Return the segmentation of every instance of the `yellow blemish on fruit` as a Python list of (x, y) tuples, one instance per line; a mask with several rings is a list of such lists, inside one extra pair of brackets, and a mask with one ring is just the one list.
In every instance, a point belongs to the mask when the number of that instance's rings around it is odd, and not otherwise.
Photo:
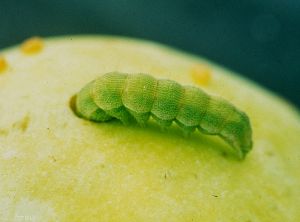
[(21, 51), (26, 54), (32, 54), (37, 53), (41, 51), (43, 47), (43, 42), (41, 38), (39, 37), (33, 37), (24, 41), (21, 46)]
[(198, 84), (203, 86), (204, 85), (208, 85), (212, 78), (212, 71), (210, 67), (206, 65), (202, 64), (197, 64), (192, 67), (190, 71), (190, 74), (194, 82)]
[(1, 72), (5, 71), (8, 65), (6, 59), (2, 56), (0, 54), (0, 72)]

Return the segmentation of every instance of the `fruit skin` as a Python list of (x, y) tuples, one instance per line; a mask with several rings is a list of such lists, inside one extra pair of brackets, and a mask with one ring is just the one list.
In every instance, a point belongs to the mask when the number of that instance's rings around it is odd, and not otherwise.
[[(157, 44), (137, 40), (104, 36), (68, 36), (46, 40), (42, 51), (32, 57), (23, 55), (17, 47), (0, 52), (9, 60), (11, 68), (0, 76), (0, 218), (9, 221), (30, 218), (37, 221), (271, 221), (298, 221), (300, 217), (300, 148), (300, 121), (299, 112), (286, 102), (252, 83), (221, 67), (195, 56), (188, 55)], [(222, 140), (208, 136), (193, 134), (190, 139), (183, 138), (176, 127), (163, 134), (154, 124), (146, 128), (124, 126), (116, 121), (99, 125), (76, 117), (69, 106), (70, 98), (86, 83), (96, 78), (99, 74), (114, 71), (151, 73), (157, 78), (172, 79), (184, 85), (195, 84), (188, 71), (199, 62), (211, 67), (214, 79), (204, 88), (207, 92), (224, 97), (249, 115), (253, 128), (253, 149), (244, 161), (239, 161), (230, 153), (230, 149)]]

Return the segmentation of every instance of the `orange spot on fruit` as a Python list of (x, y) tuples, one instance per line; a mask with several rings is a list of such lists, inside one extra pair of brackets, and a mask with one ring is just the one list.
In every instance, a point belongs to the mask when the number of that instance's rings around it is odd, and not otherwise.
[(40, 52), (43, 48), (43, 42), (41, 38), (39, 37), (33, 37), (24, 41), (22, 45), (21, 46), (21, 51), (26, 54), (32, 54)]
[(0, 72), (1, 72), (5, 71), (8, 65), (5, 58), (2, 56), (0, 56)]
[(200, 85), (208, 85), (212, 78), (212, 71), (210, 67), (206, 65), (202, 64), (198, 64), (194, 66), (193, 66), (190, 71), (190, 74), (194, 82)]

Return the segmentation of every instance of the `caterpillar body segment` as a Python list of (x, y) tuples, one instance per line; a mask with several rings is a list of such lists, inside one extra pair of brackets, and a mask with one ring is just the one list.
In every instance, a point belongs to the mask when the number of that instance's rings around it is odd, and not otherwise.
[(79, 116), (92, 121), (101, 122), (116, 118), (120, 120), (125, 124), (129, 124), (133, 122), (137, 122), (141, 125), (145, 125), (151, 115), (162, 128), (170, 126), (174, 120), (183, 130), (187, 135), (196, 129), (205, 134), (218, 135), (231, 145), (242, 159), (252, 149), (252, 132), (249, 119), (244, 112), (240, 111), (227, 101), (207, 94), (199, 88), (191, 86), (182, 86), (177, 82), (170, 80), (158, 80), (151, 76), (146, 74), (129, 74), (113, 72), (104, 75), (86, 85), (76, 96), (76, 111)]

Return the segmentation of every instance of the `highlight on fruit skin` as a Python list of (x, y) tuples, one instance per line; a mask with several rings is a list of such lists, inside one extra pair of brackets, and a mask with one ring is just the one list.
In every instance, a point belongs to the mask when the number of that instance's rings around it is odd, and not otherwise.
[(252, 130), (248, 116), (224, 99), (209, 95), (199, 88), (192, 86), (182, 86), (175, 81), (162, 79), (158, 80), (147, 74), (131, 74), (115, 72), (104, 74), (104, 75), (87, 84), (76, 96), (76, 101), (73, 101), (75, 113), (79, 116), (88, 120), (99, 122), (107, 121), (114, 118), (118, 119), (126, 125), (136, 122), (140, 125), (144, 126), (151, 116), (162, 128), (169, 127), (174, 121), (188, 135), (197, 129), (202, 133), (210, 135), (218, 135), (234, 148), (239, 158), (243, 159), (252, 148)]

